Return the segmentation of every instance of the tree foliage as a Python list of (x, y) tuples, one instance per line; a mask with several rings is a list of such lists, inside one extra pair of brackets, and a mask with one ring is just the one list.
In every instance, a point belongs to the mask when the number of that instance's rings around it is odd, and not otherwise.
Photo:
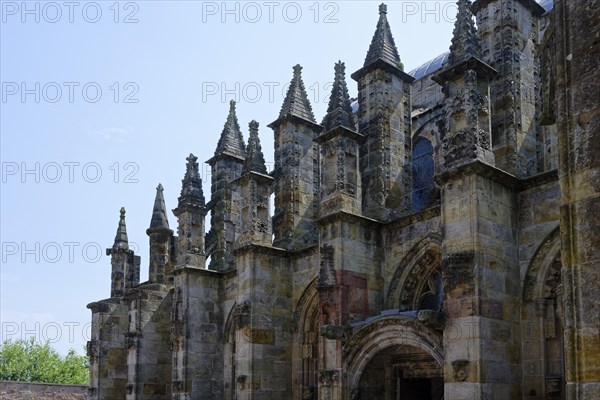
[(5, 340), (0, 346), (0, 380), (70, 384), (87, 384), (89, 380), (89, 361), (87, 357), (79, 355), (72, 348), (64, 358), (47, 343), (41, 344), (32, 340)]

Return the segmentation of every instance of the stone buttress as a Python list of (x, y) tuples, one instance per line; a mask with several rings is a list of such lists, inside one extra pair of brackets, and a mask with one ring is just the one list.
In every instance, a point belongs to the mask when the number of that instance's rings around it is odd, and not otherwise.
[(87, 306), (92, 313), (91, 337), (87, 344), (87, 353), (90, 360), (90, 383), (89, 394), (91, 399), (124, 398), (128, 372), (127, 361), (127, 350), (124, 346), (123, 341), (128, 329), (128, 302), (123, 297), (126, 290), (139, 284), (139, 277), (140, 257), (135, 255), (129, 248), (125, 219), (125, 209), (121, 208), (118, 228), (112, 248), (106, 250), (106, 254), (111, 256), (111, 298), (91, 303)]
[(172, 398), (180, 400), (193, 398), (218, 399), (222, 398), (223, 370), (223, 347), (221, 339), (222, 310), (220, 301), (222, 294), (222, 282), (220, 273), (207, 270), (204, 245), (206, 208), (197, 158), (191, 153), (187, 160), (186, 171), (177, 207), (173, 212), (178, 217), (179, 235), (177, 266), (174, 271), (174, 286), (171, 315), (172, 353)]
[(557, 47), (555, 56), (557, 68), (557, 119), (559, 123), (559, 178), (562, 194), (560, 217), (562, 273), (564, 283), (566, 399), (600, 399), (600, 299), (598, 295), (600, 283), (600, 188), (600, 92), (598, 61), (600, 57), (600, 10), (597, 3), (556, 0), (555, 5), (555, 32)]
[(207, 161), (211, 168), (211, 200), (207, 206), (211, 213), (211, 228), (207, 236), (207, 253), (210, 257), (209, 269), (217, 271), (225, 271), (234, 269), (234, 259), (232, 251), (240, 228), (239, 212), (233, 205), (234, 187), (231, 183), (241, 176), (245, 157), (245, 146), (235, 110), (235, 103), (232, 99), (230, 103), (230, 110), (213, 157)]
[(126, 388), (126, 400), (159, 400), (171, 395), (171, 342), (170, 321), (173, 277), (172, 272), (176, 263), (176, 257), (172, 250), (175, 238), (169, 226), (162, 185), (158, 184), (150, 225), (146, 232), (149, 237), (150, 256), (149, 261), (149, 280), (127, 291), (124, 297), (129, 302), (129, 326), (124, 338), (124, 345), (128, 352), (128, 382)]
[(249, 124), (249, 139), (241, 177), (234, 182), (237, 187), (239, 209), (241, 213), (241, 234), (234, 250), (237, 275), (233, 278), (236, 282), (235, 305), (232, 311), (233, 323), (230, 334), (235, 346), (232, 357), (232, 369), (235, 373), (231, 382), (230, 398), (239, 400), (260, 398), (267, 399), (288, 398), (291, 391), (291, 349), (292, 303), (290, 295), (291, 273), (289, 264), (285, 257), (285, 250), (273, 248), (269, 204), (269, 197), (274, 179), (267, 172), (258, 134), (258, 123), (252, 120)]
[(315, 221), (318, 216), (319, 186), (319, 156), (318, 145), (313, 141), (323, 128), (316, 123), (301, 76), (301, 66), (296, 64), (291, 82), (278, 118), (268, 126), (274, 130), (274, 146), (275, 165), (272, 174), (274, 178), (275, 210), (273, 218), (274, 246), (290, 250), (298, 250), (315, 245), (318, 241)]
[(379, 7), (380, 18), (363, 67), (351, 75), (358, 83), (358, 131), (367, 138), (361, 147), (360, 171), (362, 171), (363, 205), (364, 216), (382, 221), (387, 221), (411, 211), (412, 180), (411, 161), (411, 124), (410, 83), (415, 79), (404, 72), (391, 32), (387, 17), (387, 6), (383, 4)]
[(446, 98), (444, 106), (445, 115), (441, 132), (443, 167), (435, 176), (442, 188), (441, 218), (443, 239), (442, 248), (442, 270), (444, 293), (444, 306), (447, 320), (444, 331), (445, 348), (445, 398), (452, 399), (521, 398), (519, 324), (519, 288), (514, 283), (519, 281), (516, 246), (515, 182), (512, 177), (494, 167), (494, 155), (491, 150), (491, 131), (489, 85), (496, 71), (480, 59), (481, 53), (469, 0), (458, 0), (458, 10), (449, 57), (442, 70), (434, 76), (434, 80), (442, 85)]

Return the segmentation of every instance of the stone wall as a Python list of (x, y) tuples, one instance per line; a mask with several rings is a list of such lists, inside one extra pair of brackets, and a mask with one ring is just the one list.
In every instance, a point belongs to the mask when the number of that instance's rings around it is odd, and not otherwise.
[(38, 383), (22, 382), (0, 381), (0, 398), (4, 399), (19, 400), (31, 400), (29, 399), (44, 400), (48, 399), (57, 400), (82, 400), (87, 399), (88, 385), (70, 385), (58, 384)]

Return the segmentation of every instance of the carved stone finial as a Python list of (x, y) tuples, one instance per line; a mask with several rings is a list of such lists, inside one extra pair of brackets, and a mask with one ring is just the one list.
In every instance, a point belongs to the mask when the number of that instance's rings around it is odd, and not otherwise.
[(236, 102), (231, 99), (230, 104), (229, 112), (216, 148), (214, 155), (216, 157), (226, 154), (232, 156), (243, 159), (245, 156), (245, 145), (236, 114)]
[(470, 0), (457, 0), (457, 6), (458, 10), (453, 32), (453, 36), (450, 49), (450, 53), (447, 62), (448, 66), (454, 65), (460, 62), (465, 61), (472, 57), (479, 58), (481, 52), (479, 42), (477, 38), (477, 32), (471, 10), (471, 4)]
[(251, 172), (256, 172), (264, 174), (268, 174), (267, 173), (264, 157), (258, 134), (259, 123), (253, 119), (249, 124), (249, 138), (246, 150), (246, 158), (243, 167), (243, 174)]
[(120, 217), (117, 231), (112, 249), (116, 250), (117, 249), (122, 249), (127, 250), (129, 249), (128, 244), (128, 239), (126, 227), (125, 216), (126, 211), (124, 207), (120, 207)]
[(379, 60), (382, 60), (394, 66), (399, 66), (401, 62), (397, 48), (395, 44), (387, 18), (387, 7), (384, 3), (379, 6), (379, 20), (366, 57), (364, 65), (365, 67)]
[(180, 195), (178, 199), (178, 208), (174, 210), (175, 215), (179, 215), (179, 212), (185, 209), (195, 209), (204, 208), (205, 202), (202, 187), (202, 182), (200, 177), (199, 168), (197, 161), (197, 157), (191, 153), (187, 158), (185, 177), (182, 181), (182, 187)]
[(165, 190), (160, 182), (156, 189), (156, 193), (152, 215), (149, 230), (148, 228), (147, 233), (151, 233), (152, 230), (157, 229), (169, 229), (169, 225), (167, 215), (163, 192)]
[(293, 77), (291, 81), (279, 115), (280, 118), (288, 115), (292, 115), (306, 120), (315, 123), (315, 119), (305, 88), (301, 75), (302, 67), (298, 64), (293, 67)]
[(191, 153), (190, 154), (187, 158), (186, 156), (186, 160), (188, 163), (188, 167), (191, 164), (196, 162), (198, 158)]
[(355, 118), (351, 107), (351, 103), (345, 79), (345, 64), (340, 61), (335, 64), (335, 75), (329, 102), (327, 113), (322, 122), (325, 133), (335, 128), (342, 126), (348, 129), (355, 130)]

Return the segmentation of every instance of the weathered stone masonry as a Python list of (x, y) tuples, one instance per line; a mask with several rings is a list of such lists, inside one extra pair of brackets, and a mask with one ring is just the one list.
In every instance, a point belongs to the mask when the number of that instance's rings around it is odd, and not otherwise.
[[(158, 186), (148, 233), (150, 245), (149, 281), (140, 283), (140, 258), (129, 249), (123, 208), (113, 246), (107, 250), (112, 266), (110, 298), (87, 305), (92, 312), (92, 336), (88, 346), (91, 368), (89, 395), (93, 399), (291, 399), (295, 400), (418, 399), (600, 399), (600, 156), (600, 78), (600, 7), (596, 1), (539, 0), (460, 0), (450, 50), (408, 74), (403, 70), (384, 4), (379, 6), (379, 19), (363, 66), (350, 76), (358, 82), (358, 100), (350, 100), (344, 62), (336, 62), (330, 103), (321, 123), (316, 120), (306, 94), (300, 66), (295, 66), (289, 89), (277, 119), (269, 125), (274, 135), (275, 168), (267, 174), (256, 121), (250, 121), (246, 145), (232, 103), (214, 155), (210, 160), (212, 182), (209, 202), (204, 197), (197, 158), (190, 153), (176, 209), (177, 233), (170, 229), (162, 185)], [(275, 209), (270, 211), (269, 198), (273, 193)], [(206, 234), (206, 218), (210, 212), (210, 228)]]

